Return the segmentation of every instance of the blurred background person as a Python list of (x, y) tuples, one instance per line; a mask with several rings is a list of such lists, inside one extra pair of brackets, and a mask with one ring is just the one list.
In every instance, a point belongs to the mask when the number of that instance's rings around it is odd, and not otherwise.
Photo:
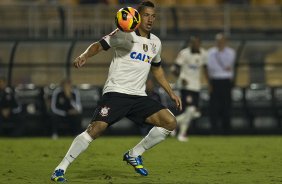
[(198, 109), (199, 93), (201, 86), (201, 74), (203, 66), (206, 65), (207, 59), (207, 54), (205, 49), (201, 47), (201, 42), (200, 38), (196, 36), (191, 36), (189, 45), (185, 48), (180, 51), (172, 68), (172, 72), (178, 77), (177, 84), (180, 89), (183, 106), (183, 110), (181, 114), (176, 117), (178, 124), (179, 128), (179, 132), (177, 137), (179, 141), (188, 141), (187, 135), (187, 131), (192, 120), (200, 116), (200, 113)]
[(63, 127), (64, 131), (68, 130), (67, 129), (71, 130), (71, 135), (74, 135), (73, 136), (77, 134), (81, 131), (81, 122), (82, 116), (81, 118), (82, 109), (80, 95), (79, 90), (71, 86), (73, 85), (69, 79), (64, 79), (61, 83), (61, 85), (55, 89), (52, 95), (51, 101), (52, 121), (52, 138), (54, 139), (58, 138), (58, 129), (62, 127)]
[(17, 100), (15, 96), (14, 90), (11, 87), (7, 86), (7, 83), (5, 78), (1, 77), (0, 80), (0, 135), (11, 136), (19, 136), (23, 135), (24, 128), (24, 124), (20, 120), (20, 114), (22, 110), (22, 109)]
[(231, 100), (231, 92), (233, 81), (234, 73), (235, 55), (235, 50), (227, 46), (226, 42), (227, 42), (225, 34), (219, 33), (215, 37), (216, 45), (208, 50), (208, 58), (207, 67), (209, 79), (210, 101), (210, 120), (212, 128), (214, 133), (218, 131), (219, 121), (221, 124), (220, 131), (224, 131), (221, 133), (227, 133), (230, 128), (230, 122)]

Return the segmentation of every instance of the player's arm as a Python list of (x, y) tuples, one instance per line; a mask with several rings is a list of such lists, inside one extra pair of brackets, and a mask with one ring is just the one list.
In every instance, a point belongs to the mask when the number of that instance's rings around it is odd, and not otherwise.
[(169, 83), (165, 77), (163, 69), (161, 66), (152, 66), (151, 69), (151, 71), (153, 75), (156, 80), (160, 85), (168, 94), (171, 98), (176, 104), (177, 108), (180, 110), (182, 110), (182, 104), (180, 98), (176, 95), (175, 94), (169, 84)]
[(101, 51), (103, 50), (103, 48), (100, 42), (96, 42), (92, 44), (80, 55), (80, 56), (75, 59), (74, 63), (73, 63), (76, 68), (80, 68), (81, 67), (86, 63), (87, 59), (97, 54)]
[(173, 64), (170, 69), (173, 74), (177, 77), (179, 77), (180, 73), (181, 66), (177, 64)]

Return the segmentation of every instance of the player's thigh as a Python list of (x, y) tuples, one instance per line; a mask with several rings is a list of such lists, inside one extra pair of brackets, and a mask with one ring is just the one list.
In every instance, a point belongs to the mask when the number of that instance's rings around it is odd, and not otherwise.
[(176, 128), (176, 120), (174, 115), (167, 109), (163, 109), (153, 114), (146, 118), (146, 122), (150, 124), (152, 124), (159, 127), (163, 127), (164, 128), (172, 131), (173, 130)]

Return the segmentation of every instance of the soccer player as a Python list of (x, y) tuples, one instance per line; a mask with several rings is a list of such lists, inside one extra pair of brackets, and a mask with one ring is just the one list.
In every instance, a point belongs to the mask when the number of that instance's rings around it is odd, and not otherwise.
[(201, 88), (201, 72), (204, 65), (206, 65), (207, 59), (207, 55), (205, 49), (200, 46), (200, 38), (196, 36), (192, 36), (190, 39), (190, 45), (179, 52), (178, 56), (177, 56), (175, 65), (173, 65), (172, 70), (174, 74), (178, 76), (178, 80), (177, 82), (180, 87), (181, 91), (181, 97), (183, 104), (183, 111), (180, 115), (176, 116), (177, 121), (179, 126), (179, 132), (177, 137), (179, 141), (185, 142), (188, 140), (187, 133), (190, 123), (193, 119), (199, 117), (200, 115), (198, 108), (199, 92)]
[(141, 17), (141, 24), (135, 32), (126, 33), (117, 29), (110, 34), (104, 37), (99, 41), (92, 44), (74, 61), (74, 66), (79, 69), (86, 63), (88, 58), (97, 54), (103, 50), (107, 50), (112, 47), (115, 53), (110, 66), (107, 80), (104, 86), (103, 95), (95, 111), (93, 119), (86, 130), (75, 138), (67, 153), (61, 162), (56, 168), (50, 180), (61, 182), (67, 181), (64, 176), (67, 168), (89, 145), (92, 141), (99, 137), (107, 128), (125, 116), (137, 123), (141, 123), (145, 122), (154, 125), (146, 137), (141, 140), (138, 144), (123, 155), (123, 160), (132, 166), (138, 174), (148, 176), (148, 171), (144, 168), (141, 155), (146, 151), (164, 140), (176, 127), (176, 120), (173, 114), (158, 102), (147, 96), (145, 92), (145, 85), (148, 74), (151, 71), (156, 80), (166, 91), (171, 98), (175, 102), (178, 109), (182, 109), (181, 101), (179, 97), (175, 95), (165, 77), (161, 64), (161, 42), (158, 37), (150, 33), (156, 16), (153, 2), (145, 1), (140, 3), (137, 9), (140, 13)]

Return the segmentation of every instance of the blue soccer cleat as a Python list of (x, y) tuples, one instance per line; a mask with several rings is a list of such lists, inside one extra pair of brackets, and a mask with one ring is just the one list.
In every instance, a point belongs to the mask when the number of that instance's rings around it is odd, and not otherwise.
[(56, 170), (55, 170), (51, 177), (51, 180), (57, 182), (66, 182), (67, 181), (64, 176), (64, 170), (60, 169)]
[(129, 154), (129, 152), (126, 152), (123, 157), (124, 162), (125, 161), (132, 166), (133, 166), (136, 172), (143, 176), (147, 176), (148, 174), (147, 170), (143, 167), (142, 158), (140, 155), (137, 157), (131, 157)]

